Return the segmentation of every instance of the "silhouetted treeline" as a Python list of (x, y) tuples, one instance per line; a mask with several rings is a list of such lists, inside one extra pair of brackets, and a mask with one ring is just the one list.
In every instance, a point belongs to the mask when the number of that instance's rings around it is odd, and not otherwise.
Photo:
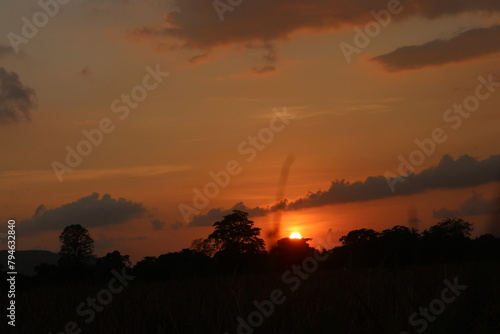
[(471, 239), (472, 224), (460, 218), (452, 218), (446, 219), (420, 233), (404, 226), (397, 226), (380, 232), (370, 229), (360, 229), (351, 231), (339, 239), (341, 245), (332, 249), (316, 250), (309, 245), (310, 239), (296, 239), (282, 238), (266, 252), (264, 242), (260, 237), (260, 228), (255, 228), (245, 212), (235, 211), (214, 224), (215, 230), (205, 239), (195, 239), (190, 248), (164, 254), (157, 257), (147, 256), (132, 266), (128, 255), (123, 255), (118, 251), (111, 252), (102, 257), (93, 256), (93, 241), (86, 229), (79, 225), (68, 226), (61, 235), (61, 256), (58, 265), (42, 264), (36, 268), (36, 276), (29, 278), (24, 276), (22, 282), (31, 286), (48, 285), (58, 285), (78, 282), (93, 283), (102, 282), (109, 279), (111, 271), (127, 268), (129, 273), (135, 276), (135, 281), (146, 282), (161, 280), (196, 278), (218, 275), (233, 275), (249, 273), (278, 272), (288, 269), (295, 264), (299, 264), (307, 257), (313, 256), (315, 251), (322, 256), (328, 255), (327, 260), (322, 263), (321, 270), (350, 267), (389, 267), (469, 261), (500, 260), (500, 239), (488, 233)]
[(420, 233), (404, 226), (398, 226), (379, 232), (369, 229), (361, 229), (352, 231), (340, 239), (342, 246), (334, 248), (331, 252), (331, 256), (327, 263), (334, 267), (372, 267), (381, 266), (390, 267), (420, 264), (443, 263), (466, 261), (500, 260), (500, 239), (490, 234), (482, 235), (476, 238), (471, 238), (472, 224), (459, 218), (448, 218)]

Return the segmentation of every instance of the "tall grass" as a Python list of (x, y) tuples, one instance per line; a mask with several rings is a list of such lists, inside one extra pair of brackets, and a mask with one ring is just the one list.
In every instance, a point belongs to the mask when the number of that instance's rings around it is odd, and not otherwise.
[(76, 307), (88, 297), (95, 297), (96, 293), (107, 285), (48, 287), (37, 288), (27, 291), (17, 297), (18, 322), (13, 333), (31, 334), (64, 332), (64, 326), (69, 321), (76, 321), (84, 333), (156, 334), (163, 333), (237, 333), (237, 316), (246, 318), (255, 308), (251, 302), (268, 299), (271, 291), (278, 288), (284, 291), (287, 300), (281, 305), (277, 305), (273, 314), (259, 327), (254, 329), (254, 333), (343, 333), (398, 333), (403, 330), (414, 333), (414, 328), (408, 324), (408, 317), (421, 306), (426, 308), (433, 299), (439, 298), (444, 285), (443, 280), (458, 277), (458, 282), (469, 287), (455, 301), (447, 305), (443, 313), (431, 323), (424, 333), (500, 333), (500, 266), (498, 262), (484, 262), (441, 265), (416, 266), (401, 268), (346, 269), (322, 270), (315, 271), (294, 293), (282, 282), (280, 273), (255, 275), (209, 277), (209, 278), (148, 283), (133, 283), (127, 287), (88, 324), (76, 312)]

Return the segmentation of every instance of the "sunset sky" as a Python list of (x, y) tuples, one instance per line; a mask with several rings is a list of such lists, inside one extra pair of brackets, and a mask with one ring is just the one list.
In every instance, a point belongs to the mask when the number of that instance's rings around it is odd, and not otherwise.
[[(500, 205), (500, 113), (500, 2), (488, 0), (407, 1), (357, 0), (251, 0), (233, 1), (175, 0), (26, 0), (0, 3), (0, 219), (3, 233), (8, 219), (17, 219), (17, 249), (59, 250), (58, 236), (66, 225), (83, 224), (94, 237), (98, 256), (117, 249), (136, 260), (189, 247), (193, 239), (208, 237), (213, 223), (234, 208), (248, 211), (265, 238), (274, 225), (276, 208), (282, 208), (280, 238), (297, 231), (320, 247), (320, 238), (336, 240), (350, 230), (364, 227), (379, 230), (402, 224), (422, 230), (449, 216), (460, 216), (474, 222), (476, 235), (494, 231), (491, 216)], [(389, 183), (386, 177), (397, 177), (402, 158), (410, 164), (414, 174)], [(228, 185), (223, 187), (214, 183), (213, 174), (228, 176)], [(196, 194), (208, 190), (216, 194), (204, 202)], [(67, 162), (68, 149), (86, 154)], [(191, 207), (196, 216), (181, 213)], [(84, 133), (93, 134), (93, 145)]]

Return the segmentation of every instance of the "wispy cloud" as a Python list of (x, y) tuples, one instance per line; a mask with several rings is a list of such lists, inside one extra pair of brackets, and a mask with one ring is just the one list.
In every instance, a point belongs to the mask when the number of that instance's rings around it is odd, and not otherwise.
[[(363, 181), (349, 182), (345, 180), (334, 180), (328, 189), (310, 193), (293, 201), (284, 200), (271, 206), (250, 208), (240, 202), (228, 210), (220, 209), (212, 209), (208, 213), (194, 217), (189, 226), (208, 226), (235, 210), (240, 210), (248, 212), (250, 217), (262, 216), (277, 210), (294, 211), (309, 208), (346, 203), (366, 201), (387, 198), (397, 196), (407, 196), (431, 190), (444, 189), (457, 189), (477, 186), (488, 183), (499, 181), (500, 161), (500, 155), (494, 155), (482, 160), (465, 155), (455, 159), (446, 154), (437, 166), (426, 169), (419, 173), (408, 176), (403, 183), (397, 185), (395, 192), (391, 191), (384, 176), (370, 176)], [(476, 197), (471, 204), (476, 204), (480, 202)]]
[[(91, 169), (79, 170), (69, 175), (67, 178), (72, 181), (83, 181), (113, 177), (150, 177), (170, 173), (194, 169), (193, 167), (188, 165), (161, 165), (157, 166), (139, 166), (119, 168), (101, 169)], [(0, 179), (5, 178), (3, 179), (21, 178), (39, 181), (45, 181), (52, 182), (55, 178), (52, 170), (16, 170), (12, 171), (5, 171), (0, 173)]]
[(0, 124), (17, 123), (23, 120), (30, 120), (31, 112), (36, 108), (36, 99), (35, 92), (33, 89), (26, 86), (22, 83), (18, 74), (14, 72), (9, 72), (4, 68), (0, 66)]
[(0, 44), (0, 58), (4, 57), (8, 55), (14, 55), (15, 53), (13, 48), (12, 47)]
[(155, 219), (151, 221), (152, 229), (156, 231), (161, 230), (165, 229), (164, 228), (167, 224), (166, 222), (161, 220)]
[(381, 64), (387, 71), (394, 72), (404, 70), (416, 69), (429, 66), (438, 66), (450, 63), (468, 60), (500, 52), (500, 25), (496, 25), (491, 27), (485, 28), (472, 29), (464, 32), (451, 39), (445, 40), (439, 39), (421, 45), (401, 47), (389, 53), (372, 58), (372, 60)]
[(466, 200), (456, 209), (450, 209), (444, 208), (433, 210), (433, 217), (436, 218), (461, 217), (468, 216), (487, 215), (497, 213), (500, 206), (500, 197), (489, 199), (485, 199), (482, 195), (477, 193), (473, 193), (471, 197)]

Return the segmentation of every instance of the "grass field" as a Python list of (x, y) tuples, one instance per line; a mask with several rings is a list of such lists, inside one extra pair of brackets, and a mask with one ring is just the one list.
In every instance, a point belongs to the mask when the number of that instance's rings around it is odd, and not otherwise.
[[(18, 318), (15, 333), (65, 333), (64, 328), (68, 322), (75, 321), (79, 327), (66, 333), (101, 333), (146, 334), (169, 333), (339, 333), (418, 333), (417, 329), (427, 333), (500, 333), (500, 262), (483, 262), (391, 268), (318, 270), (302, 281), (296, 291), (291, 291), (291, 285), (282, 281), (281, 273), (271, 274), (215, 277), (200, 279), (146, 283), (133, 282), (118, 293), (88, 324), (76, 311), (77, 306), (89, 297), (94, 297), (106, 284), (87, 286), (45, 287), (28, 290), (17, 297)], [(420, 324), (414, 327), (408, 323), (409, 317), (421, 307), (428, 307), (433, 300), (440, 299), (445, 286), (444, 279), (453, 282), (455, 278), (467, 288), (451, 302), (431, 321), (424, 321), (422, 315), (415, 318)], [(281, 304), (266, 308), (266, 315), (256, 315), (254, 301), (268, 300), (272, 291), (278, 289), (282, 291)], [(241, 317), (249, 323), (248, 317), (253, 311), (253, 327), (239, 328), (237, 318)], [(426, 322), (427, 327), (424, 331), (422, 322)]]

